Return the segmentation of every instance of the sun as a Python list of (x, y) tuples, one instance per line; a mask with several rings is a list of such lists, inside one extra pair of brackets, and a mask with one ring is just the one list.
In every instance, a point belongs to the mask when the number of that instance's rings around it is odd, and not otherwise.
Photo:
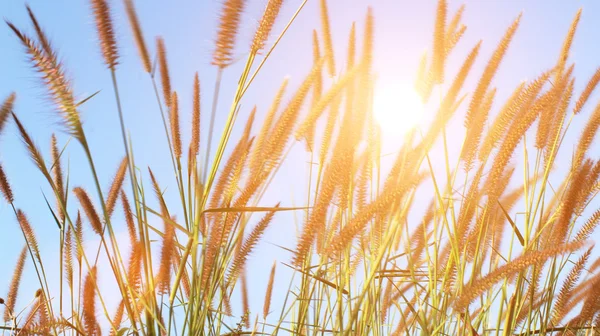
[(390, 135), (403, 136), (412, 129), (418, 127), (422, 123), (425, 112), (425, 107), (420, 96), (411, 85), (400, 84), (380, 83), (383, 85), (378, 85), (375, 90), (373, 98), (373, 111), (375, 119), (383, 132)]

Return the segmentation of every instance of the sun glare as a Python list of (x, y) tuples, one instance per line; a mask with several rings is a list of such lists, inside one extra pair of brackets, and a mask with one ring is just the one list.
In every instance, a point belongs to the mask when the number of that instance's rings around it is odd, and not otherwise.
[(387, 84), (379, 86), (375, 91), (374, 96), (374, 104), (373, 108), (374, 116), (382, 131), (391, 135), (403, 135), (412, 129), (420, 125), (423, 119), (424, 111), (424, 105), (419, 95), (413, 87), (408, 85)]

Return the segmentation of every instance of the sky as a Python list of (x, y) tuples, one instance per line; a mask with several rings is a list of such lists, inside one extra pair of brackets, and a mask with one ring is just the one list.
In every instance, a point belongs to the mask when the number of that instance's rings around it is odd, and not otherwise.
[[(584, 8), (569, 62), (575, 62), (576, 92), (580, 91), (600, 63), (600, 48), (597, 43), (600, 22), (592, 16), (600, 11), (600, 1), (531, 1), (449, 0), (450, 12), (454, 12), (463, 2), (467, 6), (462, 20), (469, 28), (448, 62), (453, 70), (477, 41), (482, 38), (483, 46), (475, 70), (480, 72), (509, 24), (522, 12), (522, 23), (493, 83), (498, 89), (497, 101), (502, 101), (520, 81), (532, 78), (555, 64), (564, 37), (578, 8)], [(30, 0), (29, 4), (60, 55), (77, 97), (82, 99), (99, 90), (99, 94), (82, 106), (82, 119), (104, 188), (108, 188), (119, 163), (124, 154), (110, 76), (101, 56), (89, 2), (80, 0)], [(136, 5), (148, 47), (154, 51), (154, 37), (160, 35), (165, 39), (173, 89), (179, 93), (182, 134), (185, 144), (190, 138), (193, 72), (199, 72), (201, 84), (203, 122), (201, 147), (205, 146), (216, 68), (210, 64), (221, 1), (178, 1), (136, 0)], [(361, 37), (367, 7), (372, 6), (375, 19), (375, 69), (379, 86), (412, 83), (422, 53), (431, 49), (434, 16), (436, 1), (362, 0), (330, 0), (330, 10), (334, 48), (344, 55), (351, 23), (356, 22)], [(117, 74), (126, 123), (132, 138), (137, 163), (145, 174), (145, 166), (151, 166), (166, 193), (167, 200), (177, 202), (176, 185), (168, 155), (163, 128), (150, 80), (142, 68), (121, 1), (111, 1), (120, 57)], [(51, 133), (56, 133), (62, 146), (70, 139), (59, 123), (59, 118), (37, 75), (26, 61), (24, 50), (8, 27), (0, 23), (0, 100), (13, 91), (17, 93), (15, 111), (48, 159)], [(311, 66), (312, 52), (312, 29), (320, 30), (318, 0), (309, 1), (271, 56), (242, 101), (239, 120), (245, 120), (253, 106), (257, 106), (257, 126), (261, 120), (284, 77), (289, 76), (291, 89), (297, 87)], [(16, 206), (26, 212), (38, 236), (44, 258), (57, 261), (58, 233), (44, 202), (43, 191), (50, 197), (46, 183), (29, 158), (12, 122), (0, 138), (0, 160), (15, 191)], [(301, 205), (305, 198), (308, 155), (303, 144), (296, 144), (286, 163), (273, 181), (273, 185), (260, 204), (270, 206), (279, 201), (285, 206)], [(0, 269), (11, 270), (23, 243), (12, 209), (5, 202), (0, 202)], [(262, 244), (250, 260), (249, 268), (255, 269), (256, 277), (249, 279), (251, 301), (262, 303), (264, 288), (273, 259), (288, 261), (290, 256), (272, 244)], [(293, 247), (296, 227), (301, 224), (302, 214), (277, 214), (265, 237), (265, 241)], [(244, 59), (266, 0), (250, 0), (244, 14), (235, 54), (236, 58)], [(72, 140), (66, 150), (71, 186), (85, 185), (92, 194), (91, 176), (79, 145)], [(242, 61), (225, 70), (215, 126), (215, 144), (226, 118)], [(0, 16), (26, 31), (31, 32), (23, 0), (0, 1)], [(287, 0), (274, 30), (278, 34), (299, 6), (300, 0)], [(397, 149), (393, 127), (384, 127), (385, 150)], [(26, 277), (21, 293), (26, 298), (32, 297), (37, 287), (33, 277)], [(594, 104), (588, 104), (581, 118), (574, 120), (572, 129), (579, 130)], [(0, 276), (0, 297), (10, 282), (10, 271)], [(281, 295), (287, 286), (286, 282), (274, 290)], [(558, 163), (559, 167), (569, 166), (564, 156)], [(238, 124), (234, 131), (234, 139), (244, 125)], [(451, 144), (451, 152), (459, 150), (458, 144)], [(573, 130), (569, 137), (574, 140), (579, 134)], [(476, 76), (470, 76), (467, 86), (472, 85)], [(452, 127), (462, 127), (461, 121), (452, 123)], [(418, 202), (427, 204), (428, 199), (419, 197)], [(598, 101), (598, 94), (593, 94), (591, 102)], [(91, 238), (93, 233), (89, 229), (84, 233)]]

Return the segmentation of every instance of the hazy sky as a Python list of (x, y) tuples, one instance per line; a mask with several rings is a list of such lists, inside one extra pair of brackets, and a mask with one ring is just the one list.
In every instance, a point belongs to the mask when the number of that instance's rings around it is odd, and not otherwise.
[[(571, 21), (579, 7), (583, 7), (583, 14), (573, 46), (570, 61), (575, 62), (576, 92), (580, 91), (600, 62), (600, 21), (593, 16), (600, 11), (600, 1), (507, 1), (467, 0), (463, 21), (469, 28), (448, 63), (455, 67), (479, 39), (484, 39), (475, 74), (479, 73), (508, 25), (523, 11), (521, 25), (494, 82), (498, 89), (497, 102), (508, 95), (519, 81), (532, 78), (554, 64)], [(81, 0), (30, 1), (30, 5), (58, 51), (73, 85), (76, 96), (82, 98), (101, 89), (101, 93), (81, 107), (82, 117), (103, 185), (107, 188), (124, 153), (109, 74), (100, 55), (94, 23), (88, 2)], [(169, 1), (145, 0), (135, 2), (148, 46), (154, 51), (154, 37), (160, 35), (165, 38), (173, 88), (179, 92), (181, 121), (184, 143), (189, 141), (192, 81), (194, 72), (199, 71), (202, 87), (202, 146), (204, 146), (216, 69), (210, 63), (221, 1)], [(372, 5), (375, 18), (375, 69), (380, 83), (400, 82), (412, 83), (421, 54), (430, 48), (436, 1), (360, 0), (331, 0), (330, 5), (334, 45), (339, 55), (344, 55), (350, 26), (355, 20), (361, 37), (367, 7)], [(133, 140), (136, 162), (147, 176), (145, 167), (150, 166), (156, 173), (162, 187), (167, 189), (167, 199), (178, 202), (162, 124), (150, 81), (140, 63), (121, 1), (112, 1), (120, 58), (117, 73), (126, 121)], [(0, 100), (13, 91), (17, 92), (16, 112), (48, 159), (50, 134), (57, 132), (61, 146), (69, 139), (61, 130), (58, 118), (37, 76), (26, 61), (23, 49), (12, 32), (0, 23)], [(312, 28), (319, 29), (318, 0), (309, 1), (243, 100), (239, 120), (244, 121), (254, 104), (258, 107), (257, 120), (259, 124), (284, 76), (290, 76), (290, 87), (295, 88), (312, 64)], [(48, 193), (47, 185), (28, 157), (12, 122), (0, 138), (0, 159), (15, 191), (16, 205), (27, 213), (40, 240), (44, 259), (51, 263), (58, 259), (58, 231), (44, 202), (42, 191)], [(269, 206), (280, 200), (285, 206), (302, 205), (304, 201), (307, 154), (299, 143), (274, 182), (275, 186), (260, 204)], [(23, 242), (11, 207), (0, 201), (0, 269), (12, 269)], [(259, 276), (250, 280), (252, 301), (262, 302), (264, 287), (273, 258), (286, 262), (290, 256), (272, 245), (262, 244), (249, 263)], [(300, 213), (295, 217), (291, 214), (278, 214), (264, 240), (292, 247), (296, 225), (303, 218)], [(71, 186), (86, 185), (95, 197), (88, 168), (78, 144), (72, 141), (67, 150)], [(250, 1), (243, 20), (236, 56), (244, 58), (266, 0)], [(215, 133), (218, 137), (229, 108), (242, 61), (225, 71)], [(26, 31), (31, 32), (23, 0), (0, 1), (0, 15)], [(300, 0), (288, 0), (274, 31), (279, 32), (300, 4)], [(32, 295), (37, 287), (32, 268), (28, 266), (21, 302)], [(0, 278), (0, 297), (7, 290), (10, 277), (5, 271)], [(450, 9), (452, 14), (463, 2), (450, 0)], [(589, 104), (581, 119), (585, 120), (593, 104)], [(581, 129), (580, 120), (574, 120), (574, 129)], [(343, 60), (338, 60), (338, 70), (344, 66)], [(596, 103), (598, 95), (593, 95), (591, 102)], [(455, 71), (449, 71), (446, 76), (453, 77)], [(84, 233), (93, 237), (90, 229)]]

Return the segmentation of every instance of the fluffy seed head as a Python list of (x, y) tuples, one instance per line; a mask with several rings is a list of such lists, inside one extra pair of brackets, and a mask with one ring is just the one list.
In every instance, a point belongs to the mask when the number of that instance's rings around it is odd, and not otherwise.
[(128, 18), (129, 22), (131, 26), (138, 52), (142, 62), (143, 67), (146, 72), (151, 73), (151, 63), (149, 53), (145, 43), (140, 24), (132, 0), (125, 0), (125, 5)]
[(6, 98), (5, 99), (0, 107), (0, 135), (12, 111), (15, 99), (16, 99), (16, 94), (13, 92)]
[(116, 66), (118, 57), (117, 46), (111, 19), (110, 8), (106, 0), (91, 0), (93, 12), (95, 18), (97, 31), (99, 36), (101, 49), (105, 62), (110, 69), (114, 68)]
[(93, 229), (98, 235), (102, 235), (102, 224), (99, 216), (92, 202), (87, 193), (84, 189), (80, 187), (73, 188), (73, 190), (83, 209)]
[(3, 169), (2, 165), (0, 165), (0, 191), (8, 203), (12, 203), (14, 202), (14, 198), (11, 187), (9, 183), (6, 175)]
[(220, 17), (220, 22), (217, 34), (215, 52), (214, 50), (212, 64), (224, 69), (231, 63), (232, 59), (233, 50), (241, 19), (241, 15), (244, 9), (246, 1), (244, 0), (225, 0)]
[(269, 0), (264, 12), (263, 16), (256, 31), (252, 44), (251, 49), (252, 52), (257, 52), (263, 48), (264, 44), (270, 33), (281, 8), (283, 0)]

